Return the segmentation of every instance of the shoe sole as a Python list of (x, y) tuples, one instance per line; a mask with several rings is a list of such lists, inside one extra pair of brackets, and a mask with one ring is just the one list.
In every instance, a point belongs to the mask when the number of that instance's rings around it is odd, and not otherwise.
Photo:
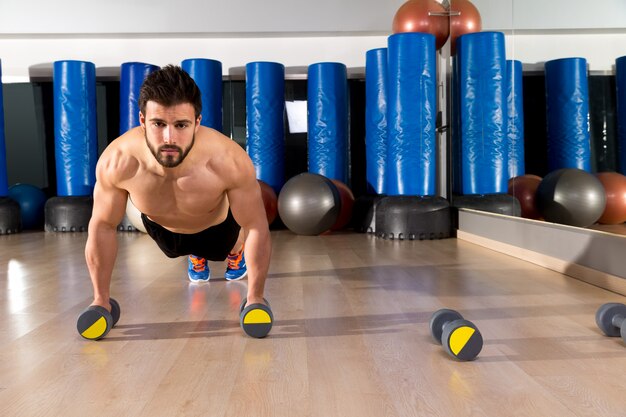
[(246, 272), (242, 275), (240, 277), (234, 278), (229, 278), (225, 277), (226, 280), (229, 281), (237, 281), (242, 279), (247, 276), (247, 271), (248, 273), (247, 269)]
[(190, 276), (188, 274), (188, 278), (191, 282), (195, 283), (198, 283), (209, 282), (210, 279), (210, 275), (207, 279), (194, 279)]

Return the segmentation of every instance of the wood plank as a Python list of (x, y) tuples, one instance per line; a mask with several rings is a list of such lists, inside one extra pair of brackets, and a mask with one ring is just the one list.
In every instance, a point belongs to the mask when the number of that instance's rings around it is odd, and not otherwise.
[[(211, 262), (213, 280), (199, 286), (186, 279), (186, 259), (167, 259), (146, 234), (121, 233), (119, 257), (114, 270), (112, 289), (122, 308), (122, 319), (102, 342), (83, 341), (74, 329), (77, 316), (91, 301), (91, 289), (83, 254), (86, 235), (30, 233), (0, 237), (3, 264), (0, 270), (0, 309), (4, 317), (0, 326), (0, 416), (54, 415), (79, 416), (320, 416), (518, 416), (536, 415), (621, 416), (626, 408), (625, 390), (626, 344), (619, 338), (604, 337), (594, 323), (595, 310), (604, 302), (626, 302), (626, 297), (520, 259), (457, 238), (434, 241), (385, 241), (369, 235), (344, 232), (311, 237), (273, 230), (273, 255), (265, 291), (277, 321), (267, 339), (252, 339), (243, 334), (238, 322), (238, 304), (246, 293), (247, 281), (227, 282), (222, 278), (224, 263)], [(433, 312), (442, 307), (457, 309), (478, 326), (485, 340), (483, 351), (474, 362), (456, 362), (430, 337), (429, 320)]]

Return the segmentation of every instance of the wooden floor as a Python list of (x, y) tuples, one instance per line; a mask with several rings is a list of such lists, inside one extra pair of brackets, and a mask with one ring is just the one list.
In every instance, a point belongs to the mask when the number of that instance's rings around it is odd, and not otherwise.
[[(276, 417), (499, 416), (626, 416), (626, 345), (618, 338), (605, 338), (595, 326), (594, 315), (599, 305), (606, 302), (626, 302), (626, 298), (540, 267), (457, 239), (434, 241), (386, 241), (362, 234), (343, 233), (316, 237), (297, 236), (285, 230), (273, 231), (273, 257), (266, 289), (277, 322), (267, 339), (250, 339), (239, 329), (237, 309), (247, 282), (225, 282), (222, 263), (211, 263), (214, 278), (206, 285), (193, 285), (186, 280), (186, 259), (167, 259), (146, 234), (119, 233), (120, 251), (111, 290), (123, 309), (121, 320), (104, 341), (90, 342), (81, 339), (75, 328), (77, 315), (91, 302), (91, 289), (83, 254), (86, 234), (25, 233), (0, 237), (0, 416), (269, 416)], [(455, 362), (430, 337), (428, 323), (432, 312), (443, 307), (457, 309), (480, 328), (486, 343), (478, 359), (472, 362)]]

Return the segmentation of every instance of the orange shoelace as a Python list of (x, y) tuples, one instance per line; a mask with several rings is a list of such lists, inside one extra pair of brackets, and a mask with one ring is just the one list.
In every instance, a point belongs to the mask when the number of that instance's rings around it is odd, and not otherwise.
[(243, 246), (242, 249), (236, 254), (229, 254), (227, 258), (228, 265), (228, 269), (235, 270), (240, 268), (239, 263), (241, 262), (242, 258), (243, 250)]
[(193, 265), (192, 269), (196, 272), (203, 272), (206, 266), (206, 260), (203, 258), (193, 257), (195, 256), (190, 256), (190, 259)]

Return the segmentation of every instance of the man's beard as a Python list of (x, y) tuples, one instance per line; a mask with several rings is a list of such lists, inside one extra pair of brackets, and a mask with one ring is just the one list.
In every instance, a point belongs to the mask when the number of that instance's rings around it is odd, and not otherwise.
[[(148, 140), (147, 136), (147, 132), (144, 131), (144, 135), (146, 140), (146, 143), (151, 152), (159, 164), (167, 168), (171, 168), (176, 167), (181, 164), (190, 151), (193, 146), (195, 142), (195, 132), (192, 137), (192, 141), (188, 148), (184, 150), (180, 147), (175, 145), (162, 145), (157, 149), (153, 148)], [(165, 154), (164, 156), (162, 153), (163, 150), (172, 151), (176, 151), (178, 155)]]

